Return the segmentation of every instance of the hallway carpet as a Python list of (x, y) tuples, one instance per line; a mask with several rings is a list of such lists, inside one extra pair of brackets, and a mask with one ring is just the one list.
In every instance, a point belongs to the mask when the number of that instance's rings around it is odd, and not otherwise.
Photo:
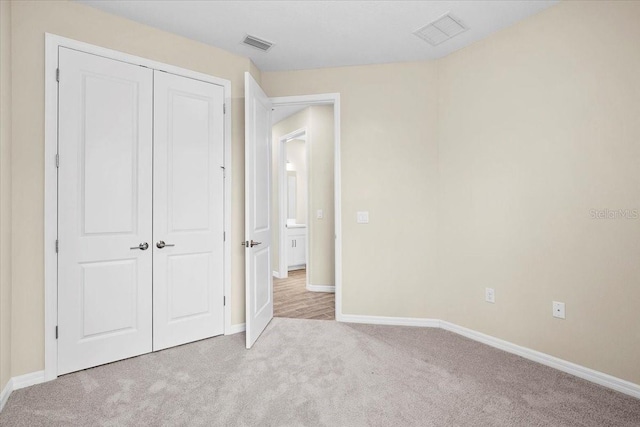
[(640, 401), (513, 355), (439, 329), (344, 324), (332, 321), (275, 318), (251, 351), (244, 349), (244, 334), (214, 338), (64, 376), (54, 381), (15, 391), (0, 416), (1, 426), (377, 426), (640, 426)]

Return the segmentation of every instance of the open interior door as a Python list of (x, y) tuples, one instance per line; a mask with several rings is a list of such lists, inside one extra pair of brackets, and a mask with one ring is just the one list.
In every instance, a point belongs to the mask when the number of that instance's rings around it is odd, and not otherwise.
[(246, 297), (246, 347), (250, 349), (273, 317), (273, 282), (271, 264), (271, 169), (271, 122), (272, 102), (248, 72), (245, 75), (245, 237)]

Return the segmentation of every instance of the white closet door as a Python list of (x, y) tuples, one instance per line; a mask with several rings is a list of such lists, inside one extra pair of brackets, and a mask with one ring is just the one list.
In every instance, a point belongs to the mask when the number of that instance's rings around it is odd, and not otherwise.
[(58, 374), (63, 374), (152, 351), (152, 84), (152, 70), (64, 48), (59, 49), (60, 78), (59, 89), (59, 255), (58, 302), (59, 306)]
[(154, 351), (224, 333), (223, 286), (223, 115), (224, 87), (162, 72), (154, 71), (154, 78), (154, 337)]

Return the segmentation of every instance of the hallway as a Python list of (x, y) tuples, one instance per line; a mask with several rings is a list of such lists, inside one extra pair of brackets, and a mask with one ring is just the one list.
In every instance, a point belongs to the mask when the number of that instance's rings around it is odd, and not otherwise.
[(306, 289), (306, 269), (301, 270), (290, 271), (288, 279), (278, 279), (274, 278), (274, 317), (326, 320), (335, 320), (335, 293), (317, 292), (311, 292)]

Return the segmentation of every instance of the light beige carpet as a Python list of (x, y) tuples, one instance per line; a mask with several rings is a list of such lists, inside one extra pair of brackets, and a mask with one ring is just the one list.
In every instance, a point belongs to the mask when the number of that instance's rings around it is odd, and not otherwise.
[(140, 426), (145, 425), (162, 426), (520, 426), (640, 426), (640, 401), (571, 376), (439, 329), (340, 324), (332, 321), (275, 318), (252, 350), (244, 350), (244, 334), (215, 338), (64, 376), (54, 381), (13, 392), (0, 417), (1, 426)]

